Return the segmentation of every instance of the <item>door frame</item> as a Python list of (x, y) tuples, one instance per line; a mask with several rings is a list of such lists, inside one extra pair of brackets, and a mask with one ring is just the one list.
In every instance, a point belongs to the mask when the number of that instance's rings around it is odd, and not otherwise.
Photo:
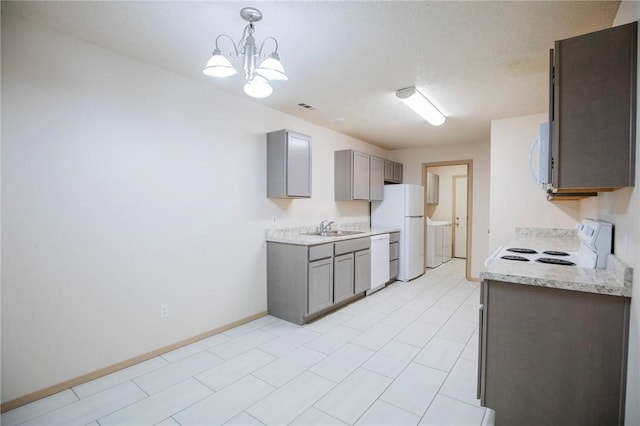
[[(457, 196), (456, 198), (457, 188), (456, 183), (457, 179), (463, 178), (467, 179), (467, 193), (468, 191), (468, 181), (469, 177), (467, 173), (467, 175), (452, 175), (452, 217), (455, 218), (456, 214), (456, 202)], [(455, 223), (452, 223), (452, 258), (456, 258), (455, 253), (456, 244), (455, 240), (457, 231), (456, 230)], [(468, 251), (465, 250), (465, 257)], [(469, 209), (467, 207), (467, 215)], [(467, 218), (467, 226), (468, 224), (468, 216)], [(467, 199), (468, 202), (468, 196)]]
[[(473, 160), (470, 159), (466, 160), (458, 160), (422, 163), (422, 183), (425, 193), (425, 205), (426, 207), (427, 187), (427, 168), (432, 167), (450, 166), (467, 165), (467, 221), (466, 244), (465, 275), (466, 280), (472, 281), (471, 272), (471, 267), (473, 215)], [(425, 266), (427, 253), (426, 247), (427, 241), (426, 237), (425, 238), (425, 244), (424, 248)], [(426, 236), (426, 208), (425, 210), (425, 236)]]

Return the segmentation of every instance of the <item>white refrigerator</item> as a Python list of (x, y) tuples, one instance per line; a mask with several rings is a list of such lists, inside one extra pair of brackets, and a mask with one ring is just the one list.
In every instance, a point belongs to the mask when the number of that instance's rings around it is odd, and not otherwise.
[(424, 189), (421, 185), (399, 184), (397, 185), (384, 185), (384, 201), (371, 203), (371, 227), (376, 228), (400, 228), (399, 255), (399, 272), (398, 279), (402, 281), (409, 281), (425, 273), (424, 254)]

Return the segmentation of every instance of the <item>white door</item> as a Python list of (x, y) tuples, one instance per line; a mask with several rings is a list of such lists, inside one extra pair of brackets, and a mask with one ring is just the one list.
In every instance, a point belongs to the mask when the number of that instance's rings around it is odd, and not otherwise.
[(454, 214), (453, 235), (453, 245), (454, 257), (459, 258), (466, 258), (467, 244), (467, 187), (468, 181), (467, 176), (454, 176)]

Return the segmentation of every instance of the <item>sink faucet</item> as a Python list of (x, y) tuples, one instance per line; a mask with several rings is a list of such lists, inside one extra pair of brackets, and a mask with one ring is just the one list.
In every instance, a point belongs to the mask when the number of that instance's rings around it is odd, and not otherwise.
[(334, 221), (322, 220), (324, 221), (321, 221), (318, 231), (319, 232), (321, 233), (326, 232), (329, 230), (330, 225), (334, 223)]

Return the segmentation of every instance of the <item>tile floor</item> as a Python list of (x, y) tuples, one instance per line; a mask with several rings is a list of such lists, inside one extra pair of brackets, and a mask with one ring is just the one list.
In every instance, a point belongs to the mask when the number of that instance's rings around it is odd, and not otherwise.
[(493, 425), (493, 412), (480, 407), (476, 395), (479, 284), (464, 280), (464, 261), (456, 259), (408, 283), (397, 283), (306, 326), (299, 326), (267, 316), (150, 360), (2, 414), (2, 425), (276, 425)]

